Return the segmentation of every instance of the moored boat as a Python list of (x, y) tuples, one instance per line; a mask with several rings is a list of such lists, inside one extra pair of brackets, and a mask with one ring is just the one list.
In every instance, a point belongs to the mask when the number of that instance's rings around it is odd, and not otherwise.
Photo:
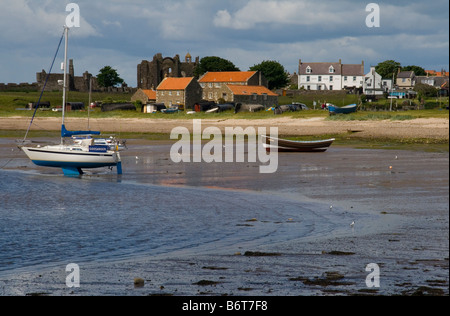
[[(86, 131), (68, 131), (65, 126), (65, 106), (62, 106), (62, 112), (61, 141), (59, 145), (52, 145), (31, 147), (25, 146), (19, 146), (34, 164), (40, 166), (61, 168), (66, 176), (78, 176), (83, 174), (83, 169), (88, 169), (106, 167), (117, 167), (117, 173), (122, 175), (122, 167), (120, 154), (117, 146), (112, 150), (110, 146), (106, 144), (96, 144), (91, 135), (100, 135), (100, 132)], [(66, 93), (68, 85), (67, 74), (67, 66), (68, 36), (69, 28), (65, 27), (64, 31), (65, 43), (64, 70), (63, 104), (66, 104)], [(82, 139), (78, 142), (73, 142), (73, 137), (82, 135), (87, 136), (85, 139)], [(33, 121), (32, 119), (30, 127)]]
[(268, 152), (272, 151), (285, 152), (324, 152), (331, 146), (335, 139), (331, 139), (315, 141), (295, 141), (278, 138), (262, 135), (264, 146)]

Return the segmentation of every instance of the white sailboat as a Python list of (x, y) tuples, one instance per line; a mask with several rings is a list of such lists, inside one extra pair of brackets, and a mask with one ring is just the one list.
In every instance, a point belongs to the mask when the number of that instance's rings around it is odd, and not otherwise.
[(61, 143), (57, 145), (39, 146), (34, 147), (22, 146), (20, 147), (33, 163), (39, 166), (62, 168), (65, 176), (78, 176), (83, 174), (83, 169), (89, 169), (105, 167), (117, 167), (117, 173), (122, 175), (122, 168), (121, 159), (119, 151), (119, 142), (116, 146), (96, 144), (94, 139), (90, 137), (78, 142), (73, 142), (72, 137), (79, 135), (91, 136), (100, 134), (100, 132), (84, 131), (79, 131), (71, 132), (66, 129), (65, 124), (66, 91), (68, 86), (67, 77), (68, 43), (68, 37), (69, 29), (66, 25), (64, 33), (65, 41), (64, 72), (63, 102), (62, 113)]

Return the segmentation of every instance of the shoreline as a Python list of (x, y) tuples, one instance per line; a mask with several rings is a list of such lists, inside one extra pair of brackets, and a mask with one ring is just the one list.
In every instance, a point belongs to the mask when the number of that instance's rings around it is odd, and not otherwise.
[[(260, 119), (201, 119), (202, 129), (209, 127), (218, 127), (223, 133), (226, 127), (240, 127), (244, 129), (248, 127), (259, 128), (265, 128), (269, 131), (269, 127), (278, 127), (279, 135), (288, 136), (306, 136), (339, 135), (346, 134), (350, 137), (378, 139), (376, 138), (393, 139), (412, 139), (449, 140), (449, 120), (441, 118), (420, 118), (402, 121), (385, 120), (381, 121), (329, 121), (321, 117), (305, 119), (296, 119), (288, 117)], [(105, 133), (143, 133), (170, 134), (174, 127), (185, 127), (192, 133), (193, 127), (193, 119), (184, 120), (176, 119), (156, 119), (148, 118), (138, 119), (116, 118), (103, 118), (101, 119), (90, 119), (90, 126), (92, 130), (99, 130)], [(31, 119), (24, 117), (0, 117), (0, 130), (13, 131), (27, 130)], [(59, 131), (61, 122), (59, 118), (36, 118), (30, 131)], [(66, 127), (73, 130), (86, 130), (87, 120), (79, 118), (66, 118)]]

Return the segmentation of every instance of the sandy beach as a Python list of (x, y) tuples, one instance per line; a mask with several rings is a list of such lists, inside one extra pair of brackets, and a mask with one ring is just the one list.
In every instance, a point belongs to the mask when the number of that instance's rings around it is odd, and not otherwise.
[[(202, 127), (217, 126), (223, 131), (225, 127), (232, 127), (239, 126), (243, 128), (252, 127), (256, 128), (261, 127), (278, 127), (280, 135), (289, 135), (293, 136), (302, 135), (328, 135), (348, 133), (356, 133), (357, 137), (380, 138), (414, 138), (449, 139), (449, 120), (437, 118), (421, 118), (412, 120), (396, 121), (387, 120), (381, 121), (330, 121), (323, 118), (297, 119), (284, 117), (259, 120), (229, 119), (212, 119), (202, 120)], [(98, 130), (115, 133), (127, 132), (148, 133), (170, 133), (174, 127), (182, 126), (192, 130), (192, 120), (160, 119), (90, 119), (91, 130)], [(26, 130), (30, 123), (29, 118), (17, 117), (0, 118), (0, 130)], [(52, 130), (56, 131), (60, 129), (60, 118), (36, 118), (31, 130)], [(86, 119), (68, 118), (65, 123), (70, 130), (82, 130), (86, 128)]]

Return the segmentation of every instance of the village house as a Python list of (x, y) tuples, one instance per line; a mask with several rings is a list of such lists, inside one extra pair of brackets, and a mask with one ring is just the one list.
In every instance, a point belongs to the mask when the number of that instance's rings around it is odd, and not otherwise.
[(233, 102), (237, 104), (237, 103), (248, 104), (257, 104), (262, 105), (266, 107), (278, 106), (278, 95), (267, 88), (263, 86), (256, 86), (234, 85), (225, 85), (225, 89)]
[(176, 107), (180, 109), (193, 109), (194, 105), (201, 99), (202, 94), (202, 90), (197, 80), (193, 77), (188, 77), (184, 78), (165, 78), (159, 85), (156, 90), (156, 103), (164, 103), (167, 108)]
[(299, 89), (313, 90), (320, 91), (324, 90), (335, 91), (345, 90), (356, 93), (356, 91), (362, 92), (364, 83), (365, 73), (363, 60), (361, 64), (342, 64), (342, 61), (329, 63), (325, 62), (304, 63), (300, 58), (299, 65), (299, 74), (298, 85)]
[(393, 83), (391, 79), (383, 79), (376, 71), (374, 66), (371, 65), (370, 72), (365, 75), (364, 82), (363, 93), (367, 96), (382, 96), (386, 93), (391, 91), (393, 88)]
[(416, 83), (416, 77), (414, 71), (400, 71), (400, 68), (399, 70), (396, 82), (397, 88), (400, 90), (413, 90)]
[(155, 90), (139, 89), (138, 89), (136, 93), (132, 96), (131, 101), (132, 102), (140, 101), (142, 105), (146, 105), (150, 103), (155, 103), (156, 101), (156, 92)]
[(255, 71), (241, 72), (235, 71), (233, 72), (208, 72), (199, 79), (199, 83), (203, 90), (203, 100), (218, 102), (221, 100), (227, 102), (234, 102), (233, 96), (230, 92), (230, 90), (227, 86), (235, 85), (248, 86), (261, 86), (267, 89), (268, 85), (268, 82), (261, 72)]

